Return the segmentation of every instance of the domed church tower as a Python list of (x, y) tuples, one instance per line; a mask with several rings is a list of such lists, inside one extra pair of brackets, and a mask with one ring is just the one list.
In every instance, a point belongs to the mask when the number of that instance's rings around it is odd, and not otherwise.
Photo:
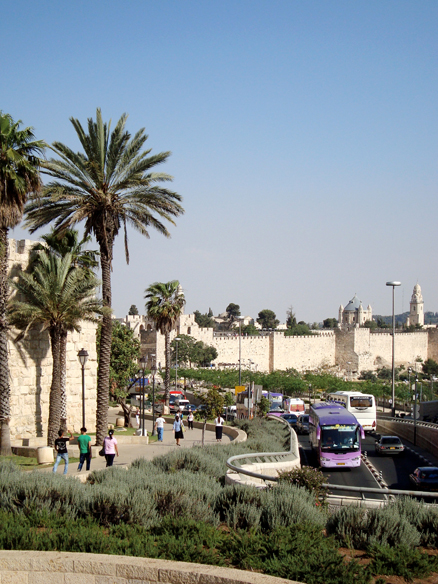
[(407, 320), (407, 325), (409, 326), (418, 324), (424, 327), (424, 304), (420, 285), (417, 283), (414, 287), (413, 292), (410, 303), (410, 314)]

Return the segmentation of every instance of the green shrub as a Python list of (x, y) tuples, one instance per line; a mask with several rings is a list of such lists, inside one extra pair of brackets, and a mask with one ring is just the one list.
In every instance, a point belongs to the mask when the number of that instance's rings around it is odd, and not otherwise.
[(304, 466), (300, 468), (297, 468), (279, 473), (279, 482), (286, 482), (299, 487), (303, 487), (313, 494), (317, 502), (317, 503), (324, 504), (327, 496), (327, 488), (323, 486), (327, 479), (321, 471), (312, 467)]
[(406, 581), (411, 581), (415, 578), (423, 578), (429, 576), (432, 571), (438, 570), (438, 560), (436, 556), (430, 557), (416, 549), (412, 549), (407, 545), (399, 545), (394, 547), (382, 546), (375, 544), (367, 551), (372, 558), (371, 571), (377, 575), (398, 576), (403, 577)]
[(426, 547), (433, 548), (437, 548), (438, 544), (438, 510), (430, 506), (426, 506), (424, 503), (408, 497), (400, 497), (389, 505), (398, 510), (399, 514), (402, 516), (417, 529), (420, 534), (420, 545)]
[(326, 526), (327, 534), (335, 536), (337, 542), (342, 546), (354, 549), (365, 549), (368, 541), (368, 534), (366, 526), (366, 511), (362, 508), (351, 506), (347, 506), (340, 509), (329, 517)]
[(288, 483), (280, 483), (270, 489), (267, 489), (261, 492), (261, 499), (262, 511), (260, 523), (262, 530), (266, 533), (276, 529), (281, 526), (290, 527), (296, 524), (307, 524), (323, 528), (326, 522), (326, 516), (320, 509), (315, 506), (315, 500), (313, 494), (305, 489), (297, 487)]

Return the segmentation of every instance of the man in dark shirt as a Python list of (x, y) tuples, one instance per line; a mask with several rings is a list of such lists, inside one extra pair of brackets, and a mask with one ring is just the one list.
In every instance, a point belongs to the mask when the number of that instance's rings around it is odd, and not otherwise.
[(69, 430), (70, 438), (63, 437), (63, 430), (59, 430), (58, 435), (59, 436), (55, 441), (55, 449), (57, 453), (57, 456), (55, 464), (53, 468), (53, 472), (56, 473), (59, 464), (62, 458), (65, 462), (64, 475), (68, 474), (67, 473), (68, 467), (68, 457), (67, 444), (69, 440), (73, 438), (73, 434)]

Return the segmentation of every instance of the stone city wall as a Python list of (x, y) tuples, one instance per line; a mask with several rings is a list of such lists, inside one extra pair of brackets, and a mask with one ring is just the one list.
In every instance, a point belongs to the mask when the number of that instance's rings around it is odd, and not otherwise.
[(272, 347), (272, 370), (284, 370), (288, 368), (293, 368), (299, 371), (312, 370), (325, 366), (332, 367), (336, 365), (336, 339), (334, 333), (327, 333), (319, 335), (305, 336), (285, 336), (281, 332), (276, 332), (271, 335), (273, 340)]
[[(10, 423), (11, 439), (17, 441), (34, 437), (45, 437), (47, 433), (49, 400), (52, 371), (52, 359), (48, 332), (33, 327), (23, 341), (15, 342), (18, 331), (12, 329), (9, 333), (8, 347), (11, 391), (11, 419)], [(89, 355), (85, 368), (85, 395), (86, 425), (91, 429), (95, 428), (96, 408), (97, 363), (96, 346), (96, 324), (83, 322), (80, 333), (69, 333), (67, 347), (67, 370), (66, 379), (67, 401), (67, 426), (77, 432), (82, 425), (82, 373), (77, 354), (81, 348), (85, 348)], [(16, 276), (21, 267), (27, 267), (30, 249), (36, 242), (28, 240), (9, 240), (9, 262), (11, 276)]]

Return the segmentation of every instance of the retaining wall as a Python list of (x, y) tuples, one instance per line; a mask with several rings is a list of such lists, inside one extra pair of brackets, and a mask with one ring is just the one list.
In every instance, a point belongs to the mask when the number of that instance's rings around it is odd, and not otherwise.
[(294, 583), (292, 581), (251, 572), (219, 567), (145, 558), (97, 554), (58, 552), (24, 551), (0, 551), (0, 584), (198, 584), (277, 584)]
[[(391, 435), (395, 434), (402, 438), (412, 443), (414, 442), (414, 423), (405, 423), (389, 419), (377, 419), (377, 431), (381, 434), (387, 434)], [(438, 458), (438, 429), (421, 426), (417, 426), (417, 435), (416, 442), (417, 446), (423, 448), (429, 452), (434, 456)]]

